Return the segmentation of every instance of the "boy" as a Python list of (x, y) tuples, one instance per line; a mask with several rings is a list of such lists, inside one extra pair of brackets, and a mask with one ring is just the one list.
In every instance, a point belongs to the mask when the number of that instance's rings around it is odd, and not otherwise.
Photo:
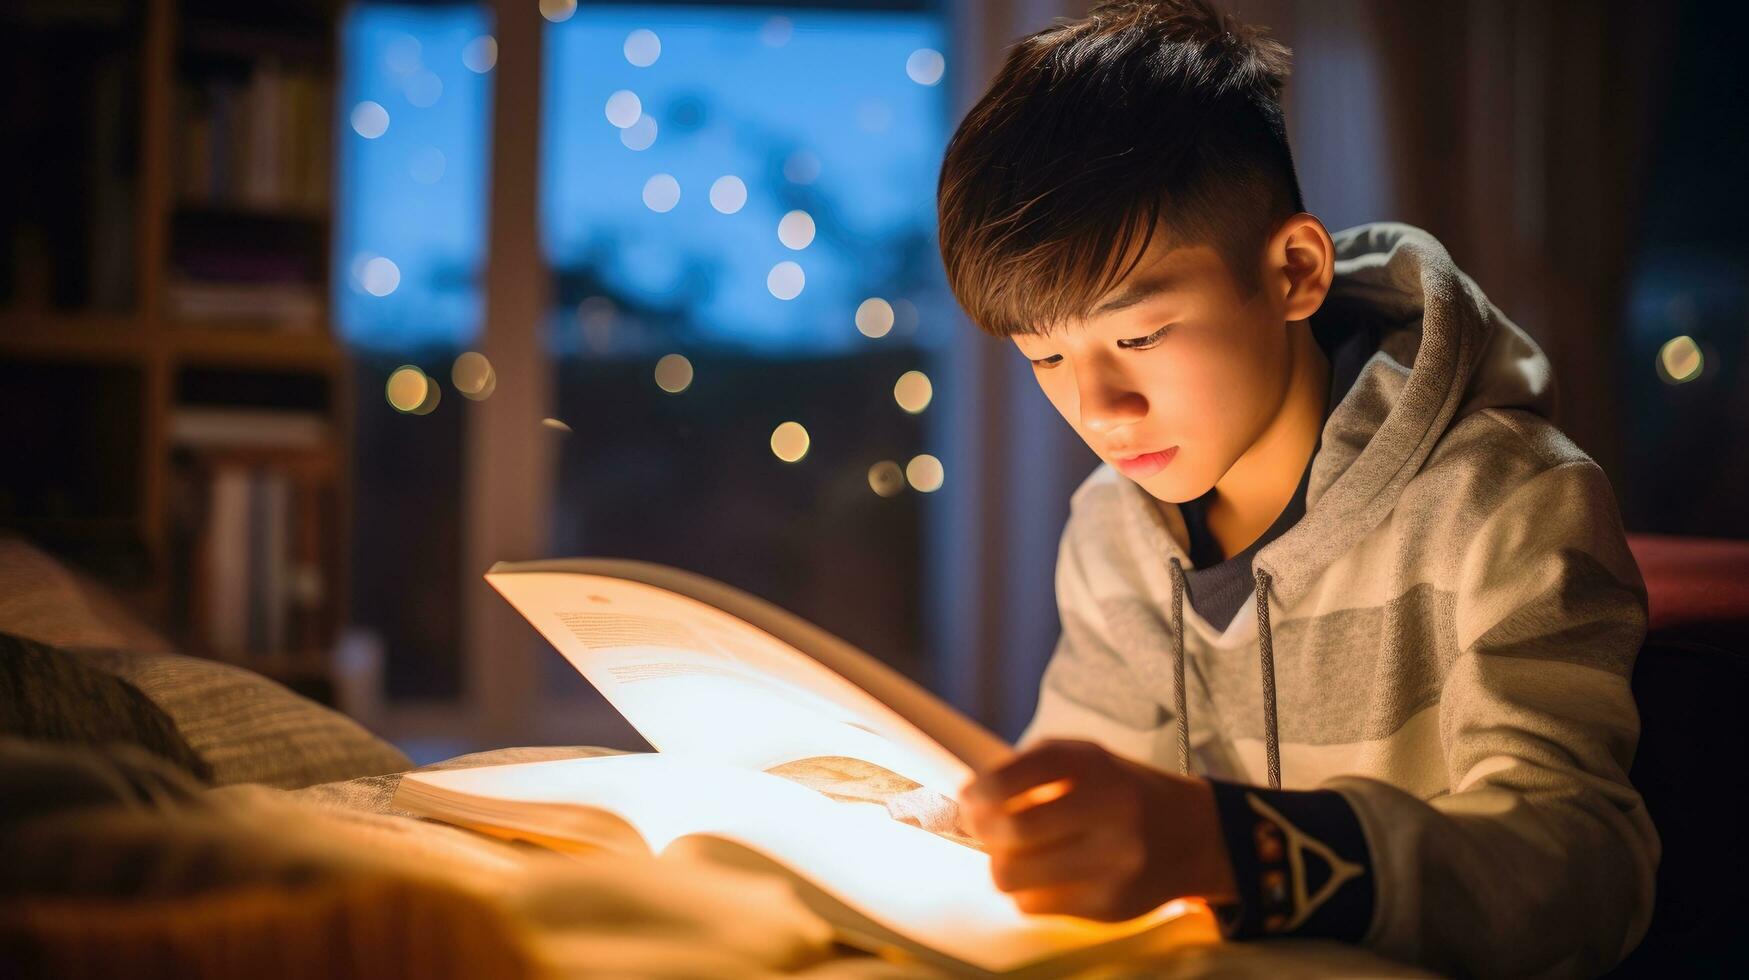
[(1548, 360), (1424, 231), (1394, 223), (1330, 233), (1302, 207), (1279, 107), (1289, 53), (1276, 42), (1198, 1), (1109, 3), (1019, 41), (946, 150), (939, 190), (940, 243), (951, 287), (975, 323), (1019, 348), (1051, 402), (1104, 461), (1075, 493), (1056, 572), (1062, 628), (1020, 756), (962, 791), (962, 814), (991, 851), (994, 879), (1023, 909), (1119, 920), (1183, 895), (1208, 898), (1231, 936), (1334, 936), (1443, 971), (1471, 974), (1598, 974), (1633, 949), (1649, 921), (1659, 840), (1627, 773), (1639, 730), (1628, 678), (1645, 630), (1645, 594), (1602, 471), (1549, 422), (1553, 386)]

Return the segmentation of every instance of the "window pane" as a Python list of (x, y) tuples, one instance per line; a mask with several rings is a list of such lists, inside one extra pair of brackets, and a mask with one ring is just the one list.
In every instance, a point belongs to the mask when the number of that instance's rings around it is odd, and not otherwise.
[(385, 693), (392, 698), (448, 698), (460, 694), (462, 683), (460, 597), (464, 418), (454, 391), (438, 411), (393, 404), (390, 376), (407, 364), (435, 380), (429, 390), (440, 392), (455, 358), (480, 332), (490, 134), (489, 99), (496, 50), (489, 12), (480, 4), (420, 6), (369, 3), (352, 6), (342, 24), (343, 70), (336, 120), (340, 170), (333, 280), (335, 316), (354, 357), (352, 620), (381, 641), (385, 655)]
[[(922, 514), (937, 483), (927, 460), (906, 466), (926, 451), (935, 360), (953, 320), (934, 240), (934, 178), (949, 131), (941, 62), (946, 26), (937, 14), (627, 5), (579, 8), (573, 17), (547, 27), (542, 220), (555, 286), (546, 339), (555, 356), (555, 413), (564, 425), (552, 535), (554, 553), (634, 557), (671, 564), (718, 578), (788, 607), (919, 677), (928, 672), (921, 649)], [(546, 666), (550, 690), (581, 694), (586, 686), (555, 656)]]

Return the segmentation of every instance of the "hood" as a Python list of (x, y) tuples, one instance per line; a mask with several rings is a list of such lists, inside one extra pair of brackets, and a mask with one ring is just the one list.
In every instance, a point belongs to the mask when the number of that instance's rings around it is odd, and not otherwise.
[[(1346, 337), (1356, 330), (1375, 345), (1352, 386), (1329, 413), (1308, 476), (1305, 514), (1294, 526), (1258, 551), (1253, 563), (1266, 764), (1270, 788), (1279, 788), (1281, 778), (1270, 599), (1286, 607), (1304, 594), (1320, 575), (1389, 514), (1440, 438), (1463, 417), (1490, 408), (1519, 409), (1550, 417), (1554, 392), (1549, 361), (1528, 335), (1499, 312), (1431, 234), (1402, 223), (1374, 223), (1334, 234), (1337, 261), (1331, 291), (1313, 320)], [(1180, 770), (1190, 775), (1189, 715), (1186, 697), (1183, 606), (1185, 587), (1181, 557), (1174, 552), (1169, 559), (1172, 594), (1170, 611)], [(1131, 481), (1120, 481), (1141, 496), (1147, 492)]]
[(1289, 605), (1315, 582), (1319, 574), (1383, 520), (1441, 437), (1463, 417), (1488, 408), (1522, 409), (1548, 418), (1553, 411), (1554, 389), (1550, 362), (1529, 336), (1500, 312), (1430, 233), (1403, 223), (1371, 223), (1333, 234), (1337, 258), (1331, 291), (1316, 317), (1338, 317), (1348, 328), (1369, 330), (1379, 343), (1356, 380), (1328, 417), (1308, 481), (1305, 516), (1291, 529), (1259, 551), (1254, 566), (1266, 572), (1278, 602)]

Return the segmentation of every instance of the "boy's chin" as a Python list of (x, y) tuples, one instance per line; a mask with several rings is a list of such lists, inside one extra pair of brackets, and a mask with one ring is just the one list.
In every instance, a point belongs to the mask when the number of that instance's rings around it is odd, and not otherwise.
[(1200, 481), (1184, 479), (1182, 474), (1163, 473), (1133, 481), (1152, 497), (1159, 501), (1174, 504), (1182, 504), (1202, 496), (1212, 487), (1212, 483), (1204, 484)]

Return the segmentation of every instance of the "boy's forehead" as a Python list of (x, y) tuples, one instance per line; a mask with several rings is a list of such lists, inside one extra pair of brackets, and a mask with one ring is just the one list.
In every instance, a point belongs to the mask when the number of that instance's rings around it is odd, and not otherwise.
[(1209, 277), (1222, 271), (1225, 267), (1218, 253), (1210, 246), (1177, 244), (1164, 241), (1162, 236), (1156, 236), (1146, 252), (1122, 280), (1099, 297), (1087, 317), (1062, 325), (1070, 328), (1085, 327), (1150, 301), (1211, 286)]

